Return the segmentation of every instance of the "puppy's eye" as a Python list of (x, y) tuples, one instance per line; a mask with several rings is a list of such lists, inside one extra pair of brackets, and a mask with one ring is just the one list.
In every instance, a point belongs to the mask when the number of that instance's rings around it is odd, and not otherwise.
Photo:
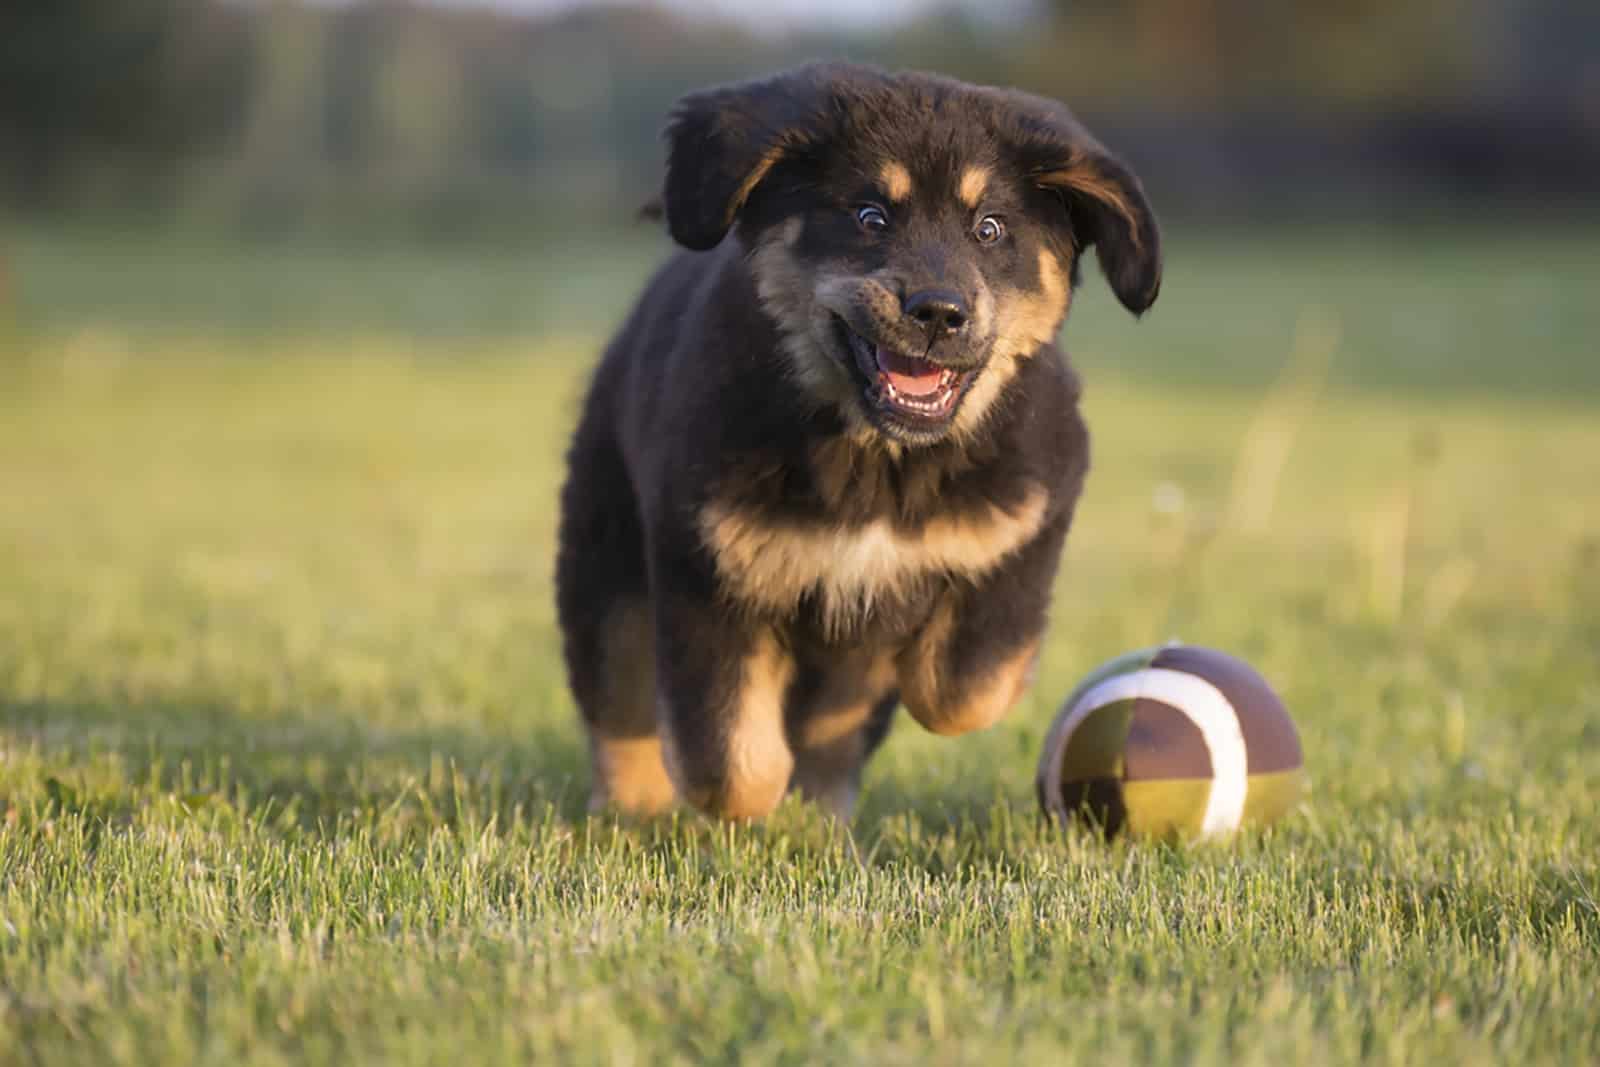
[(880, 208), (870, 205), (865, 205), (858, 208), (856, 212), (856, 218), (862, 229), (870, 231), (880, 231), (888, 228), (888, 220), (886, 215)]
[(1004, 222), (998, 216), (988, 215), (980, 219), (973, 231), (975, 239), (984, 244), (991, 244), (1001, 239), (1005, 233)]

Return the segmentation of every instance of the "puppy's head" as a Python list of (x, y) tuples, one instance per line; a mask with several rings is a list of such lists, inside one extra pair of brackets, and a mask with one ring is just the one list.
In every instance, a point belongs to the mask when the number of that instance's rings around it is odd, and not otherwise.
[(1064, 107), (1037, 97), (920, 74), (891, 74), (847, 64), (807, 66), (772, 78), (690, 94), (678, 103), (668, 127), (669, 161), (662, 201), (671, 235), (691, 250), (713, 248), (734, 228), (748, 253), (760, 300), (783, 334), (791, 380), (777, 383), (814, 405), (832, 406), (856, 432), (915, 446), (970, 434), (981, 426), (1020, 364), (1055, 336), (1066, 312), (1082, 252), (1092, 245), (1116, 297), (1137, 315), (1156, 299), (1161, 269), (1157, 225), (1137, 179), (1088, 135)]

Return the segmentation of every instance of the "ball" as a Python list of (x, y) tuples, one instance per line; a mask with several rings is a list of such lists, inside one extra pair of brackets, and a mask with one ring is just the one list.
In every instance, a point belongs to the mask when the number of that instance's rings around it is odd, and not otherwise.
[(1083, 818), (1102, 826), (1107, 836), (1123, 833), (1145, 837), (1208, 838), (1227, 836), (1242, 826), (1268, 824), (1296, 806), (1306, 786), (1303, 758), (1297, 730), (1280, 698), (1256, 670), (1236, 657), (1209, 648), (1171, 644), (1120, 656), (1092, 672), (1062, 705), (1048, 734), (1036, 777), (1039, 800), (1046, 813), (1063, 821)]

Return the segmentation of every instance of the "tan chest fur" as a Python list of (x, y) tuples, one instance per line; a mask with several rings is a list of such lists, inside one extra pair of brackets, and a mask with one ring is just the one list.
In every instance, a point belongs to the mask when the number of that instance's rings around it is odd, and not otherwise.
[(1028, 542), (1041, 528), (1047, 504), (1047, 493), (1036, 485), (1016, 508), (1006, 509), (993, 505), (971, 515), (935, 518), (916, 529), (897, 528), (886, 520), (846, 527), (817, 523), (775, 523), (756, 513), (715, 500), (700, 515), (701, 534), (716, 558), (720, 578), (731, 595), (776, 613), (791, 613), (806, 594), (816, 594), (826, 629), (838, 633), (869, 612), (877, 601), (902, 595), (910, 586), (939, 574), (978, 578)]

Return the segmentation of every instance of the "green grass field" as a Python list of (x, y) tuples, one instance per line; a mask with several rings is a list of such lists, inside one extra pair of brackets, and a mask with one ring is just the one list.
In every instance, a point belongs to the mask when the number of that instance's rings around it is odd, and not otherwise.
[[(1143, 324), (1120, 316), (1092, 274), (1067, 337), (1086, 373), (1097, 461), (1070, 545), (1037, 687), (1001, 728), (954, 741), (929, 737), (904, 718), (869, 771), (861, 812), (848, 832), (793, 804), (763, 826), (719, 827), (686, 816), (643, 827), (584, 816), (586, 758), (559, 664), (550, 582), (560, 451), (601, 332), (646, 268), (654, 246), (578, 254), (257, 252), (22, 233), (10, 244), (11, 318), (0, 342), (0, 1064), (652, 1062), (1117, 1063), (1577, 1063), (1600, 1054), (1600, 258), (1593, 231), (1532, 238), (1314, 234), (1174, 241), (1165, 297)], [(1223, 846), (1114, 845), (1040, 825), (1030, 789), (1035, 757), (1056, 703), (1083, 672), (1113, 653), (1175, 636), (1239, 652), (1276, 682), (1301, 726), (1314, 789), (1289, 821)]]

